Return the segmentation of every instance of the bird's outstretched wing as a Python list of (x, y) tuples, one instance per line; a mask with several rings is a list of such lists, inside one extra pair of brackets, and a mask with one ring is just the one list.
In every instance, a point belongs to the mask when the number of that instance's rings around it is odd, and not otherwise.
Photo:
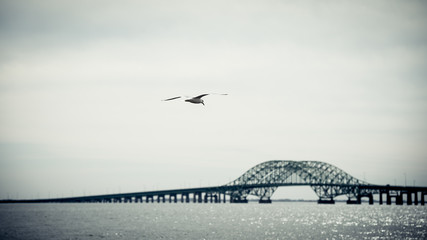
[(210, 94), (203, 94), (198, 96), (197, 96), (192, 99), (200, 99), (205, 96)]
[[(217, 93), (207, 93), (209, 94), (204, 94), (191, 98), (188, 99), (200, 99), (205, 96), (210, 95), (227, 95), (229, 94)], [(170, 98), (162, 100), (163, 101), (168, 101), (178, 99), (183, 97), (187, 98), (190, 96), (178, 96), (176, 97)]]
[(162, 100), (164, 101), (167, 101), (174, 100), (182, 97), (180, 96), (171, 98), (167, 99)]

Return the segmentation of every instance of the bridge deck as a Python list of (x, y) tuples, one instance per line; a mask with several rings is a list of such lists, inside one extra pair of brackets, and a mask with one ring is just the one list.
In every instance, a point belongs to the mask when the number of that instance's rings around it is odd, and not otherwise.
[[(192, 193), (194, 197), (198, 194), (205, 194), (205, 198), (207, 193), (223, 194), (225, 200), (225, 194), (229, 195), (234, 192), (243, 191), (256, 188), (270, 188), (288, 186), (308, 186), (313, 187), (317, 186), (331, 187), (354, 188), (369, 190), (377, 190), (380, 194), (391, 191), (399, 191), (408, 195), (408, 193), (421, 193), (421, 203), (424, 204), (424, 197), (427, 193), (427, 187), (407, 186), (374, 185), (360, 185), (338, 184), (318, 184), (296, 183), (279, 183), (277, 184), (259, 184), (237, 185), (227, 185), (195, 188), (177, 189), (153, 191), (125, 193), (85, 196), (61, 198), (39, 199), (11, 200), (0, 200), (0, 203), (42, 203), (55, 202), (59, 203), (70, 202), (100, 202), (109, 199), (135, 199), (137, 198), (142, 200), (143, 197), (149, 198), (157, 197), (158, 199), (163, 196), (163, 202), (165, 196), (169, 196), (171, 198), (176, 195), (187, 196)], [(262, 199), (261, 198), (260, 202), (267, 201)], [(417, 202), (417, 195), (415, 199)]]

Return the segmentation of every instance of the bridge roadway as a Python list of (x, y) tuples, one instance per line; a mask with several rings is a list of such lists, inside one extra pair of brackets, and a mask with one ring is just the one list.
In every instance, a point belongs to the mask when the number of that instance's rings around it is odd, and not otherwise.
[[(383, 204), (383, 194), (386, 194), (386, 205), (392, 205), (392, 198), (397, 205), (403, 205), (404, 194), (406, 197), (406, 203), (409, 205), (416, 204), (425, 205), (425, 197), (427, 194), (427, 187), (392, 186), (388, 185), (362, 185), (340, 184), (319, 184), (297, 183), (281, 183), (273, 184), (268, 184), (227, 185), (207, 187), (167, 190), (112, 194), (74, 197), (42, 199), (14, 200), (0, 200), (0, 203), (86, 203), (90, 202), (95, 203), (131, 203), (154, 202), (163, 203), (167, 202), (174, 203), (180, 202), (209, 203), (227, 203), (227, 194), (230, 203), (248, 203), (247, 198), (232, 197), (233, 193), (242, 192), (258, 188), (266, 188), (290, 186), (330, 187), (335, 187), (357, 189), (361, 193), (354, 199), (348, 198), (347, 204), (361, 204), (361, 198), (369, 198), (369, 204), (374, 204), (374, 199), (372, 190), (379, 195), (379, 204)], [(328, 199), (319, 199), (317, 203), (324, 204), (331, 204), (335, 203), (334, 198)], [(260, 198), (259, 203), (271, 203), (271, 198)], [(365, 195), (363, 190), (370, 190)]]

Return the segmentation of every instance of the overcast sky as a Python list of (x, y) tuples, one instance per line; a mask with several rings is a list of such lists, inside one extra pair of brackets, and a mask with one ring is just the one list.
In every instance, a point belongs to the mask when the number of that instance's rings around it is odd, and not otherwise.
[[(70, 196), (219, 185), (233, 180), (255, 165), (268, 160), (315, 160), (328, 162), (358, 178), (376, 184), (406, 184), (427, 185), (427, 4), (421, 1), (166, 1), (31, 1), (0, 0), (0, 199)], [(213, 95), (204, 97), (206, 106), (193, 104), (178, 100), (166, 102), (160, 100), (181, 95), (195, 96), (203, 93), (228, 93), (228, 96)]]

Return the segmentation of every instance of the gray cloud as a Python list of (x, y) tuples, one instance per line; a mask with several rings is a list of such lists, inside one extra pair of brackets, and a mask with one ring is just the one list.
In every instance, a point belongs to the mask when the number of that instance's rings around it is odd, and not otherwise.
[[(30, 174), (34, 182), (36, 191), (59, 191), (64, 186), (81, 191), (81, 182), (60, 181), (53, 183), (45, 180), (49, 176), (81, 174), (98, 179), (109, 177), (105, 184), (101, 181), (89, 187), (92, 193), (103, 193), (111, 184), (122, 186), (121, 191), (139, 191), (139, 185), (128, 182), (146, 182), (148, 187), (171, 188), (185, 182), (193, 185), (203, 181), (222, 184), (254, 165), (268, 159), (316, 159), (330, 162), (358, 177), (365, 172), (372, 182), (388, 183), (405, 172), (420, 184), (427, 184), (424, 173), (427, 169), (426, 156), (426, 73), (426, 5), (421, 2), (382, 1), (357, 3), (264, 1), (167, 2), (145, 1), (42, 1), (2, 1), (0, 8), (0, 46), (2, 54), (0, 65), (0, 140), (4, 149), (14, 146), (2, 158), (2, 166), (14, 166), (0, 170), (4, 177), (0, 198), (15, 188), (22, 192), (30, 191), (23, 179), (18, 188), (13, 182), (21, 172), (31, 172), (28, 167), (38, 165), (40, 170)], [(227, 97), (207, 96), (205, 109), (181, 102), (163, 102), (159, 100), (177, 95), (195, 95), (203, 92), (228, 92)], [(158, 174), (167, 172), (168, 176), (157, 180)], [(19, 163), (10, 165), (19, 158)]]

